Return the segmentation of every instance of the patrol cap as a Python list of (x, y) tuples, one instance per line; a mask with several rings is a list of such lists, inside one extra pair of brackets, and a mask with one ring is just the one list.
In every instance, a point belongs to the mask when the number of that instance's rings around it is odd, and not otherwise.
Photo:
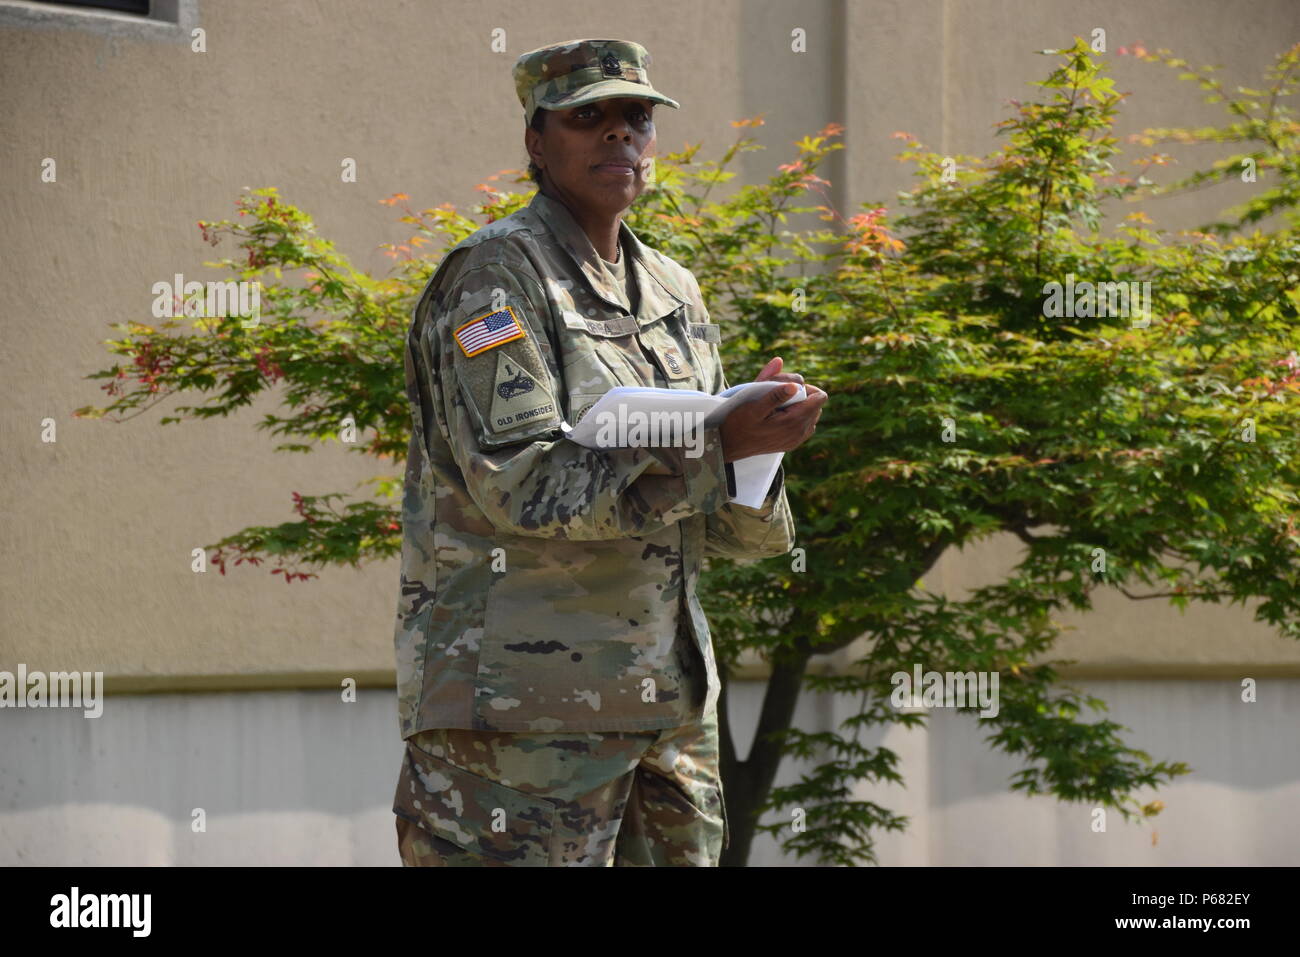
[(651, 58), (645, 48), (635, 42), (611, 39), (576, 39), (539, 48), (521, 55), (516, 62), (513, 72), (517, 94), (524, 109), (526, 124), (530, 124), (537, 109), (564, 110), (599, 100), (618, 97), (640, 97), (678, 109), (680, 103), (657, 92), (650, 84), (647, 71)]

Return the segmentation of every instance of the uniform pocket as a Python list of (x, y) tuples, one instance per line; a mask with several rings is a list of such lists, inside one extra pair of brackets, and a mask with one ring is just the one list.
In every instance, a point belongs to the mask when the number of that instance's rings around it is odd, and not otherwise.
[(558, 807), (546, 799), (511, 788), (461, 768), (427, 752), (408, 739), (392, 812), (470, 853), (515, 866), (548, 866)]
[(570, 393), (569, 398), (569, 413), (567, 420), (571, 426), (576, 426), (588, 410), (606, 393), (604, 391), (594, 393)]

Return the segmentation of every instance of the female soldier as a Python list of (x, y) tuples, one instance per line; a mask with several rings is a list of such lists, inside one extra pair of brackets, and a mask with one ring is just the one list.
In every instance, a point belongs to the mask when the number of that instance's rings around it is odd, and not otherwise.
[[(525, 142), (540, 189), (526, 208), (483, 228), (447, 252), (415, 308), (404, 355), (413, 426), (406, 475), (401, 593), (395, 637), (401, 730), (407, 745), (393, 807), (403, 862), (409, 865), (716, 865), (727, 838), (718, 765), (717, 700), (720, 687), (708, 625), (695, 593), (702, 558), (710, 554), (750, 560), (788, 553), (794, 534), (781, 469), (758, 509), (734, 504), (732, 460), (797, 448), (814, 430), (827, 394), (809, 385), (807, 400), (777, 411), (796, 388), (786, 385), (733, 411), (719, 428), (705, 428), (697, 456), (680, 447), (583, 448), (562, 433), (611, 387), (633, 385), (721, 392), (727, 385), (718, 354), (719, 335), (689, 270), (641, 243), (621, 218), (644, 188), (655, 145), (654, 104), (679, 105), (650, 87), (645, 48), (624, 40), (574, 40), (520, 56), (513, 71), (526, 122)], [(759, 377), (801, 384), (775, 357)]]

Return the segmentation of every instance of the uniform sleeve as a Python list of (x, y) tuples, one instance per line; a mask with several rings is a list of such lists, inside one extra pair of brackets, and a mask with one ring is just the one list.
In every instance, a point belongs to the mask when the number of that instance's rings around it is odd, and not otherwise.
[[(778, 469), (764, 500), (757, 509), (729, 502), (707, 516), (705, 553), (740, 561), (780, 556), (789, 552), (795, 543), (795, 529), (784, 486), (784, 463)], [(714, 362), (714, 395), (729, 387), (721, 361), (718, 346), (712, 343), (710, 347)], [(734, 474), (728, 462), (728, 499), (735, 494)], [(701, 314), (708, 317), (698, 293), (698, 285), (692, 289)]]
[(759, 508), (751, 508), (735, 503), (729, 502), (707, 516), (705, 554), (740, 560), (774, 557), (788, 553), (794, 545), (795, 532), (784, 484), (784, 463), (779, 468), (764, 500)]
[(692, 459), (682, 447), (588, 449), (563, 437), (565, 390), (547, 335), (548, 306), (539, 280), (527, 263), (496, 260), (466, 266), (452, 279), (438, 311), (425, 326), (423, 351), (436, 371), (444, 433), (471, 497), (495, 528), (517, 535), (574, 540), (603, 540), (650, 534), (691, 515), (712, 512), (726, 501), (727, 480), (719, 429), (705, 429), (703, 453)]

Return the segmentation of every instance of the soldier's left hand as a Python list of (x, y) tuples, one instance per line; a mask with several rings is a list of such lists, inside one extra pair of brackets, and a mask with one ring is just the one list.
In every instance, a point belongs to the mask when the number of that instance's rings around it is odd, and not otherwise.
[[(769, 362), (759, 374), (755, 381), (769, 380), (793, 383), (804, 386), (806, 393), (806, 401), (821, 396), (821, 407), (817, 408), (815, 415), (811, 418), (810, 427), (803, 441), (807, 440), (816, 431), (816, 424), (821, 416), (823, 407), (828, 399), (827, 395), (824, 391), (813, 385), (805, 382), (802, 374), (782, 372), (783, 360), (781, 356), (776, 356)], [(797, 407), (791, 406), (787, 408), (777, 408), (773, 414), (781, 414)]]
[(825, 394), (824, 391), (813, 385), (805, 383), (803, 375), (796, 373), (789, 373), (781, 371), (783, 364), (783, 359), (778, 355), (772, 359), (757, 376), (755, 381), (770, 380), (774, 381), (789, 382), (804, 386), (807, 393), (807, 398), (811, 398), (818, 394)]

